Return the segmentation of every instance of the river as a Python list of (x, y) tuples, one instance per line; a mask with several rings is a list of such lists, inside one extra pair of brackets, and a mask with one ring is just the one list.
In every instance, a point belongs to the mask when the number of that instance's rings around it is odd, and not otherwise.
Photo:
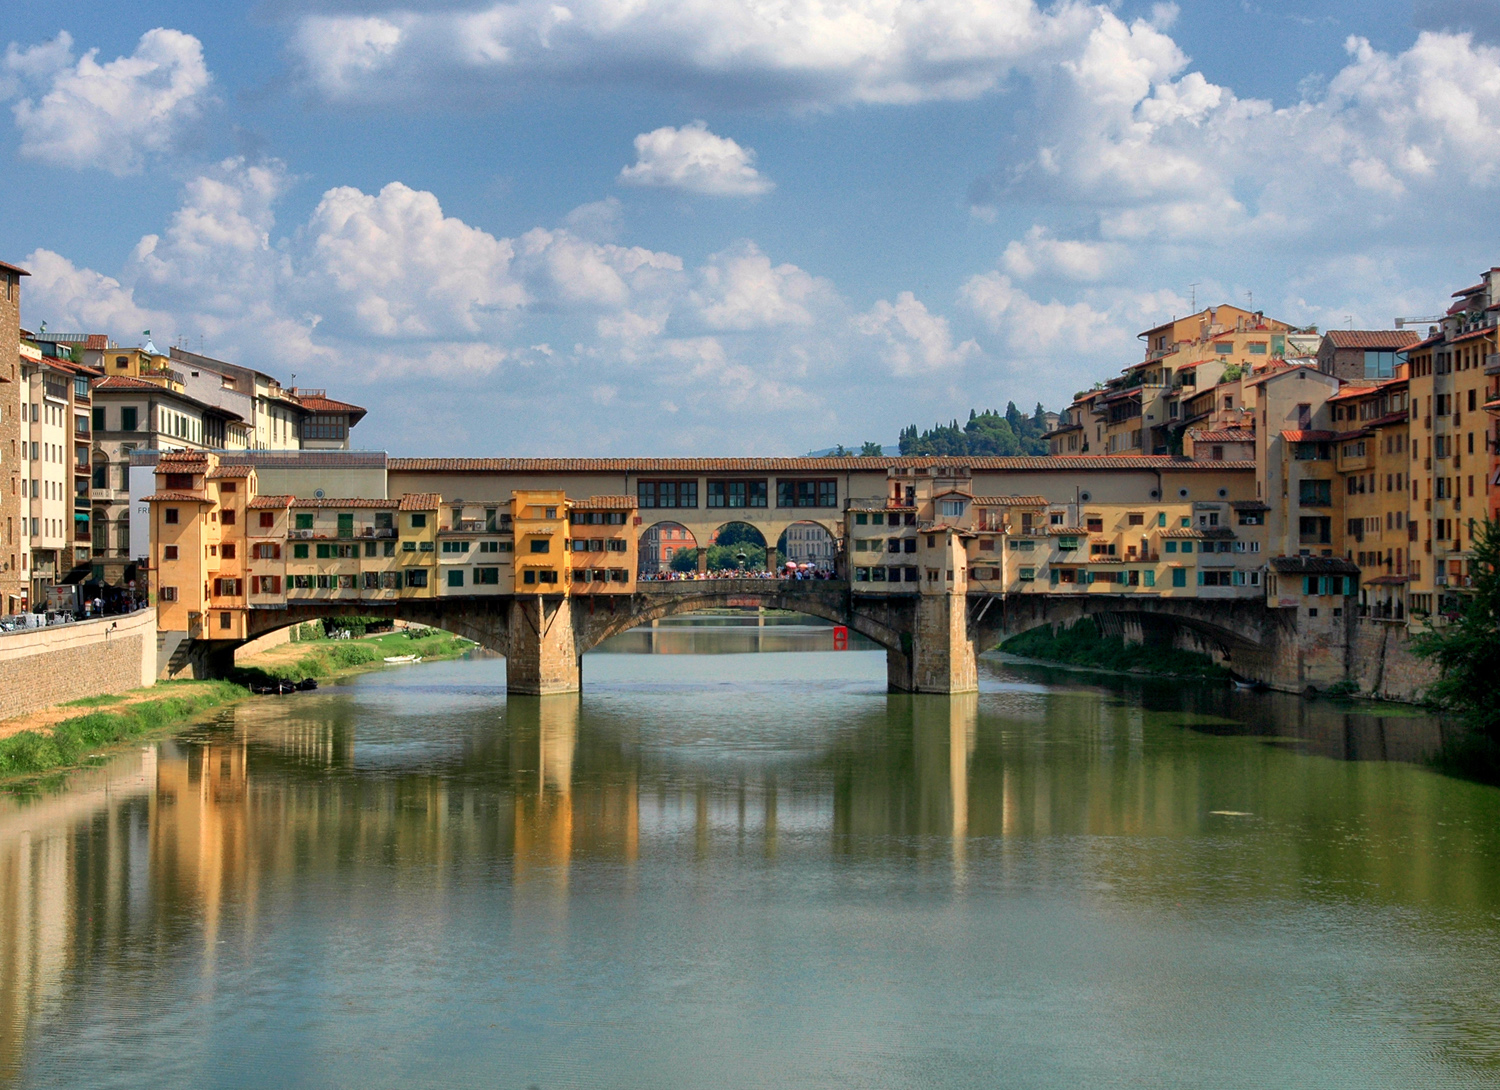
[(888, 695), (883, 654), (858, 641), (839, 653), (826, 626), (705, 619), (628, 633), (586, 657), (581, 697), (506, 698), (504, 660), (489, 656), (376, 671), (312, 693), (247, 701), (192, 729), (39, 788), (0, 797), (0, 1086), (7, 1087), (1091, 1087), (1500, 1087), (1500, 791), (1439, 776), (1419, 763), (1439, 742), (1440, 723), (1416, 713), (1056, 670), (985, 656), (977, 697)]

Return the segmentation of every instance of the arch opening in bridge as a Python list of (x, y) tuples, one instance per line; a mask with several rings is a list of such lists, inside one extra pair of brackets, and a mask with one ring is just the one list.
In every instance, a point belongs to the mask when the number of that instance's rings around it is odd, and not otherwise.
[(820, 523), (809, 521), (798, 521), (788, 526), (781, 534), (777, 544), (777, 557), (784, 564), (790, 563), (819, 572), (831, 573), (836, 570), (838, 546), (835, 537)]
[(641, 534), (638, 551), (638, 575), (642, 577), (654, 577), (674, 571), (692, 571), (698, 568), (699, 545), (694, 535), (688, 528), (677, 522), (663, 521), (649, 527)]
[(761, 572), (766, 570), (767, 555), (765, 538), (759, 529), (745, 522), (730, 521), (717, 528), (712, 535), (707, 550), (706, 564), (707, 570), (719, 572), (739, 570), (751, 572)]

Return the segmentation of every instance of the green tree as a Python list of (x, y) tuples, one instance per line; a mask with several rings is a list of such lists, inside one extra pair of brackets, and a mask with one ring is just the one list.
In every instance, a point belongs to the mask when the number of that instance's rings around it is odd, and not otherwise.
[(673, 570), (680, 572), (688, 572), (697, 569), (697, 549), (684, 548), (676, 551), (671, 559), (670, 566)]
[(1441, 676), (1428, 692), (1428, 698), (1459, 714), (1468, 729), (1468, 735), (1448, 756), (1466, 771), (1490, 780), (1500, 780), (1500, 701), (1495, 690), (1500, 673), (1500, 524), (1486, 517), (1473, 541), (1472, 592), (1460, 616), (1446, 625), (1421, 630), (1412, 638), (1415, 653), (1434, 662)]
[(883, 456), (883, 444), (867, 441), (863, 443), (860, 453), (860, 457), (879, 457)]

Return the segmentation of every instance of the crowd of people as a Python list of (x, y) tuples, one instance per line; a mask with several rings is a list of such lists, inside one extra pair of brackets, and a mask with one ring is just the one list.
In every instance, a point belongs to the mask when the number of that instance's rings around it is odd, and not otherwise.
[(707, 571), (682, 571), (663, 569), (653, 573), (641, 573), (638, 577), (639, 581), (689, 581), (733, 579), (776, 580), (798, 581), (807, 580), (829, 580), (835, 578), (835, 573), (825, 570), (799, 567), (795, 569), (789, 568), (772, 571), (764, 570), (722, 569)]

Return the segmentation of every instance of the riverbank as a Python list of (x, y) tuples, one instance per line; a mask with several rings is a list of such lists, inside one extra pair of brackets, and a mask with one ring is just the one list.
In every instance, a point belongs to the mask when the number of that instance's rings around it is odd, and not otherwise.
[(96, 710), (32, 727), (23, 726), (0, 739), (0, 778), (35, 775), (75, 766), (102, 750), (167, 728), (179, 726), (209, 710), (236, 702), (250, 694), (245, 687), (228, 681), (169, 681), (126, 694), (88, 698), (49, 711), (49, 717), (64, 713), (63, 709), (92, 708)]
[(1203, 680), (1229, 680), (1230, 672), (1206, 654), (1167, 647), (1128, 643), (1121, 637), (1103, 635), (1093, 620), (1085, 618), (1071, 627), (1054, 632), (1048, 627), (1037, 628), (1006, 640), (998, 649), (1009, 654), (1055, 664), (1172, 678)]
[(284, 644), (238, 663), (234, 681), (185, 680), (165, 681), (124, 693), (84, 698), (0, 723), (0, 780), (64, 771), (81, 765), (102, 750), (185, 725), (206, 712), (229, 706), (252, 695), (248, 684), (311, 677), (327, 681), (384, 666), (387, 656), (416, 655), (427, 661), (458, 658), (478, 645), (440, 630), (404, 630), (382, 636), (353, 640), (315, 640)]

